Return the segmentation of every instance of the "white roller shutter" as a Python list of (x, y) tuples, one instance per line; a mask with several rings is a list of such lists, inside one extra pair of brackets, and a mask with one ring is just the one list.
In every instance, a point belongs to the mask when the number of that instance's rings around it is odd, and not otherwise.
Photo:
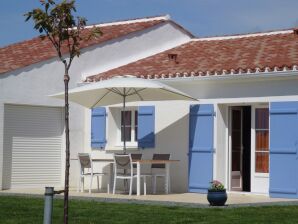
[(13, 105), (5, 105), (4, 121), (4, 155), (6, 161), (4, 169), (4, 175), (6, 188), (42, 187), (43, 186), (61, 186), (61, 170), (62, 162), (61, 158), (62, 152), (62, 137), (63, 131), (62, 108), (52, 107)]

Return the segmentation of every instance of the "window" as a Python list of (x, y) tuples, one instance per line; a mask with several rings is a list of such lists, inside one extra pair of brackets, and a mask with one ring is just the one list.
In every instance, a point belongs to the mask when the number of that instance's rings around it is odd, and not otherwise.
[(135, 110), (128, 110), (126, 111), (121, 111), (121, 142), (125, 141), (124, 140), (124, 120), (125, 122), (125, 139), (127, 143), (135, 143), (137, 142), (137, 138), (138, 120), (138, 112)]
[(269, 171), (269, 109), (267, 108), (256, 108), (255, 113), (255, 134), (256, 132), (255, 139), (255, 172), (260, 173), (268, 173)]

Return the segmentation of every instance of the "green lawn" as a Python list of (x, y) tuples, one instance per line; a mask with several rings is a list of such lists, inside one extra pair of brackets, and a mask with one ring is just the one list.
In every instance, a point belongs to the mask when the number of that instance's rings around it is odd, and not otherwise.
[[(108, 224), (119, 223), (123, 224), (126, 223), (178, 223), (215, 223), (219, 224), (246, 223), (298, 223), (298, 206), (245, 207), (223, 209), (217, 208), (213, 209), (203, 208), (169, 207), (163, 206), (143, 205), (118, 203), (107, 203), (91, 201), (70, 200), (70, 223), (110, 223)], [(22, 223), (30, 224), (37, 223), (42, 223), (43, 217), (43, 199), (39, 198), (0, 196), (0, 223), (11, 223), (15, 224)], [(60, 199), (54, 199), (53, 223), (62, 223), (63, 217), (63, 201)]]

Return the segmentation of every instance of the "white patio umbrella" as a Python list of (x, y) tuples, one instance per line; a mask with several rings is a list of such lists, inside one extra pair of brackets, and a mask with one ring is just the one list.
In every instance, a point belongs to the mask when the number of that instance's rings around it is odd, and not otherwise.
[[(116, 77), (111, 79), (89, 84), (69, 90), (69, 100), (76, 103), (88, 108), (92, 108), (100, 106), (106, 106), (116, 104), (123, 103), (123, 110), (125, 114), (126, 102), (147, 101), (154, 101), (177, 100), (191, 100), (196, 101), (198, 100), (174, 88), (160, 82), (139, 78), (124, 76)], [(125, 125), (126, 123), (124, 119), (124, 128), (123, 132), (124, 138), (123, 145), (124, 143), (124, 154), (126, 151), (126, 136)], [(61, 99), (64, 99), (64, 92), (56, 94), (50, 96), (53, 97)]]

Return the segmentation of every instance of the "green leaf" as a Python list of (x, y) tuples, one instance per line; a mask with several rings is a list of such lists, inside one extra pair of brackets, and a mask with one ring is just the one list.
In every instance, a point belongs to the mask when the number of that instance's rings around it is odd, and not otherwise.
[(31, 19), (34, 23), (34, 27), (40, 34), (44, 33), (46, 35), (41, 35), (41, 39), (47, 38), (51, 39), (53, 44), (60, 59), (62, 60), (61, 52), (64, 52), (64, 48), (69, 45), (69, 50), (72, 52), (67, 52), (73, 57), (80, 57), (80, 52), (81, 42), (85, 40), (87, 36), (88, 39), (95, 38), (101, 34), (102, 34), (98, 27), (94, 27), (94, 29), (86, 29), (87, 33), (84, 29), (88, 20), (83, 17), (76, 17), (75, 15), (76, 9), (74, 0), (63, 0), (57, 5), (54, 0), (40, 0), (42, 8), (36, 8), (29, 12), (24, 15), (27, 21)]
[(30, 12), (27, 13), (23, 15), (28, 17), (25, 19), (25, 23), (26, 22), (32, 17), (32, 13)]

